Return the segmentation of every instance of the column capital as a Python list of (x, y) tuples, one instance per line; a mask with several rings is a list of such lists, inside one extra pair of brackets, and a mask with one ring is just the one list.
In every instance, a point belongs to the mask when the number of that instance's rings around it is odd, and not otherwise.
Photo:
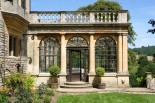
[(122, 36), (128, 36), (128, 33), (123, 33)]

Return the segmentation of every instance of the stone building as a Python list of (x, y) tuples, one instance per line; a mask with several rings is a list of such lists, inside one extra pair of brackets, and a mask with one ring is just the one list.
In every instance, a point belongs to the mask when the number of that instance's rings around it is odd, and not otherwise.
[(60, 12), (52, 11), (45, 12), (35, 11), (30, 11), (30, 0), (1, 0), (0, 9), (0, 46), (0, 60), (3, 61), (3, 70), (10, 69), (8, 70), (16, 69), (15, 65), (19, 63), (24, 68), (26, 73), (30, 73), (36, 76), (36, 85), (38, 85), (42, 82), (46, 83), (49, 79), (50, 75), (48, 71), (48, 67), (52, 65), (56, 65), (60, 67), (61, 71), (58, 78), (59, 80), (59, 85), (62, 85), (66, 82), (71, 82), (80, 81), (89, 82), (91, 85), (94, 81), (95, 73), (95, 67), (104, 67), (106, 72), (101, 81), (106, 83), (107, 87), (116, 87), (129, 86), (128, 59), (127, 49), (128, 49), (127, 43), (128, 29), (129, 24), (127, 20), (127, 10), (113, 11), (58, 11)]

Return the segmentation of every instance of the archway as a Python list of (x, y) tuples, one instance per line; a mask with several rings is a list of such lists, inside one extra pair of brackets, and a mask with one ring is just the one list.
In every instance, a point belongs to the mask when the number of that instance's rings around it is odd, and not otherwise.
[(102, 36), (104, 37), (100, 37), (96, 42), (95, 47), (95, 63), (96, 61), (95, 66), (97, 67), (101, 67), (105, 68), (105, 72), (116, 72), (116, 67), (117, 63), (116, 59), (117, 61), (116, 56), (116, 50), (117, 46), (116, 48), (116, 43), (114, 39), (108, 36)]
[(74, 36), (76, 37), (72, 37), (71, 40), (70, 38), (67, 44), (67, 58), (68, 56), (67, 61), (67, 81), (73, 82), (76, 81), (87, 81), (87, 77), (88, 69), (89, 68), (88, 65), (89, 64), (88, 61), (89, 60), (88, 57), (88, 44), (86, 40), (82, 37), (78, 36)]
[(52, 37), (47, 37), (41, 40), (43, 41), (40, 42), (39, 51), (39, 64), (40, 72), (48, 72), (48, 67), (52, 65), (60, 66), (60, 44), (58, 40), (56, 39), (58, 38)]

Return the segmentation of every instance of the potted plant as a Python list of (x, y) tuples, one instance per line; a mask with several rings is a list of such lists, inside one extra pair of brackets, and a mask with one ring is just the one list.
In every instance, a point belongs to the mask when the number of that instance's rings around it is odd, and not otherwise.
[(53, 65), (48, 68), (48, 69), (51, 75), (51, 77), (49, 81), (50, 83), (51, 81), (51, 87), (53, 88), (57, 88), (58, 86), (58, 75), (60, 72), (60, 68), (58, 66), (54, 65)]
[(101, 77), (104, 76), (105, 70), (105, 69), (101, 67), (97, 67), (96, 70), (96, 76), (97, 80), (96, 78), (97, 82), (97, 88), (100, 89), (105, 89), (105, 83), (101, 83)]

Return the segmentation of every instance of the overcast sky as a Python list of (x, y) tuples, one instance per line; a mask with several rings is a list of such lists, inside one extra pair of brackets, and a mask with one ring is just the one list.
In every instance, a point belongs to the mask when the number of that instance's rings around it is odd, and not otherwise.
[[(124, 10), (129, 10), (129, 11), (131, 15), (131, 19), (130, 24), (131, 22), (138, 36), (136, 37), (137, 39), (135, 42), (136, 46), (134, 47), (149, 46), (155, 45), (155, 34), (147, 33), (148, 29), (152, 28), (152, 26), (147, 22), (151, 19), (155, 19), (155, 0), (114, 0), (112, 1), (116, 1), (120, 3)], [(31, 0), (31, 10), (34, 11), (73, 11), (78, 9), (79, 7), (89, 5), (87, 4), (92, 4), (98, 0)], [(133, 47), (129, 45), (129, 47)]]

